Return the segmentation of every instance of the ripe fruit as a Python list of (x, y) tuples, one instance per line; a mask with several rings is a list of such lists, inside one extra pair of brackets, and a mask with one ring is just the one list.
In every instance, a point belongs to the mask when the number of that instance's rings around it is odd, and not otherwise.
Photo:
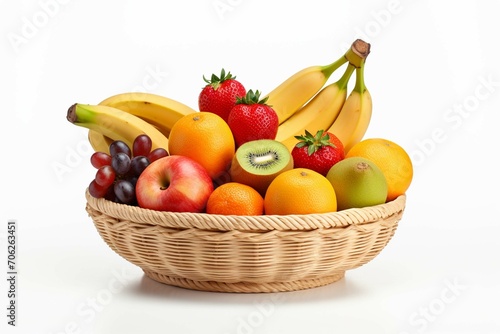
[(341, 142), (334, 134), (320, 130), (314, 136), (306, 130), (304, 135), (294, 137), (300, 141), (293, 148), (291, 153), (294, 160), (294, 164), (295, 168), (309, 168), (325, 176), (333, 165), (345, 158), (344, 148)]
[(142, 156), (146, 156), (151, 152), (152, 146), (152, 142), (149, 136), (148, 136), (144, 134), (137, 136), (133, 143), (132, 152), (133, 156), (135, 157)]
[(92, 154), (90, 159), (92, 166), (98, 169), (103, 166), (110, 165), (112, 159), (110, 155), (104, 152), (101, 152), (97, 151)]
[(135, 200), (135, 185), (131, 182), (127, 180), (122, 179), (116, 181), (113, 187), (113, 190), (117, 198), (124, 203), (129, 203)]
[(113, 155), (111, 164), (112, 168), (116, 171), (116, 173), (123, 175), (127, 174), (130, 168), (131, 162), (130, 155), (129, 157), (126, 153), (120, 152)]
[(95, 176), (95, 182), (99, 185), (107, 188), (111, 186), (115, 180), (116, 174), (116, 173), (112, 166), (108, 165), (99, 168)]
[(124, 142), (120, 140), (116, 140), (111, 143), (109, 147), (110, 155), (114, 156), (119, 153), (122, 153), (126, 155), (130, 158), (132, 156), (132, 152), (129, 146)]
[(210, 214), (235, 215), (262, 215), (264, 212), (264, 198), (254, 189), (247, 185), (235, 182), (228, 182), (216, 188), (209, 197), (206, 209), (206, 212)]
[(182, 156), (171, 155), (157, 160), (149, 165), (138, 178), (136, 186), (136, 194), (138, 203), (140, 207), (154, 210), (178, 212), (203, 212), (209, 197), (213, 190), (213, 184), (211, 178), (203, 167), (198, 163), (190, 158)]
[(335, 191), (328, 179), (322, 175), (314, 171), (303, 168), (294, 168), (279, 175), (272, 181), (267, 190), (264, 203), (266, 215), (274, 215), (307, 214), (333, 212), (337, 210), (337, 205)]
[(255, 189), (263, 196), (264, 196), (269, 185), (276, 176), (283, 172), (293, 168), (293, 159), (289, 151), (283, 144), (274, 140), (262, 139), (260, 140), (250, 141), (245, 143), (238, 148), (232, 160), (231, 167), (229, 173), (232, 181), (242, 183), (250, 186)]
[(362, 141), (352, 147), (345, 156), (352, 157), (354, 156), (363, 157), (374, 162), (382, 171), (387, 181), (388, 187), (388, 192), (386, 201), (391, 201), (395, 199), (406, 192), (410, 185), (413, 177), (413, 166), (410, 158), (406, 151), (399, 145), (389, 140), (381, 138), (370, 138)]
[(263, 139), (275, 139), (278, 129), (279, 123), (277, 114), (270, 106), (266, 104), (267, 98), (260, 100), (260, 91), (253, 92), (251, 89), (244, 97), (237, 99), (237, 104), (232, 109), (228, 118), (228, 123), (238, 147), (249, 141)]
[(150, 162), (150, 163), (161, 158), (169, 155), (168, 151), (166, 149), (162, 148), (157, 148), (153, 150), (147, 155), (147, 157)]
[(106, 196), (108, 192), (108, 188), (105, 187), (98, 184), (95, 179), (91, 181), (88, 188), (89, 190), (90, 195), (96, 198), (102, 198)]
[(237, 97), (242, 97), (246, 95), (246, 90), (242, 84), (229, 72), (226, 74), (223, 68), (219, 78), (214, 73), (209, 80), (204, 77), (203, 78), (207, 84), (200, 93), (198, 99), (199, 110), (202, 111), (215, 113), (227, 122), (229, 113), (236, 102)]
[(168, 150), (171, 155), (180, 155), (188, 157), (196, 161), (204, 167), (212, 179), (216, 179), (226, 171), (229, 167), (235, 151), (235, 145), (233, 136), (229, 127), (225, 121), (219, 116), (210, 112), (197, 112), (185, 116), (178, 120), (171, 129), (169, 140), (169, 148)]
[(346, 158), (333, 166), (326, 176), (333, 186), (337, 197), (338, 210), (342, 210), (352, 208), (360, 208), (384, 203), (387, 196), (387, 182), (381, 170), (372, 161), (358, 157)]
[(132, 144), (132, 149), (124, 142), (119, 140), (113, 141), (107, 150), (111, 153), (109, 154), (102, 152), (94, 152), (90, 159), (93, 166), (98, 169), (94, 178), (89, 185), (89, 192), (93, 197), (100, 198), (104, 197), (109, 200), (124, 204), (136, 205), (135, 187), (138, 178), (144, 170), (150, 163), (149, 156), (156, 151), (157, 156), (164, 153), (168, 155), (165, 149), (158, 148), (151, 152), (152, 142), (148, 135), (142, 134), (136, 137)]

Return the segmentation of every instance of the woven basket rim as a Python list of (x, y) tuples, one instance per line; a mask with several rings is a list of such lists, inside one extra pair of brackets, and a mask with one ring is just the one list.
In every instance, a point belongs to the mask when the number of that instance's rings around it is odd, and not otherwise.
[(402, 195), (390, 202), (369, 207), (349, 209), (336, 212), (301, 215), (270, 215), (248, 216), (217, 215), (204, 213), (171, 212), (146, 209), (135, 206), (120, 204), (101, 198), (95, 198), (91, 196), (87, 188), (85, 193), (87, 205), (100, 212), (121, 220), (150, 225), (157, 225), (170, 228), (179, 229), (195, 228), (207, 230), (230, 231), (234, 230), (243, 231), (254, 231), (258, 232), (275, 230), (282, 231), (300, 231), (340, 227), (365, 224), (381, 221), (404, 210), (406, 202), (406, 195)]

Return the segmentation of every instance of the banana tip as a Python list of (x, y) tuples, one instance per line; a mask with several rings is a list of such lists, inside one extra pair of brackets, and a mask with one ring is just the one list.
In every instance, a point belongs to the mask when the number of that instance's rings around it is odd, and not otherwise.
[(74, 123), (75, 123), (77, 119), (76, 110), (76, 105), (78, 104), (74, 103), (76, 104), (71, 105), (68, 110), (67, 112), (67, 116), (66, 117), (69, 122)]
[(352, 47), (353, 47), (353, 51), (357, 53), (360, 56), (364, 58), (366, 58), (370, 52), (371, 45), (361, 39), (358, 39), (354, 41)]

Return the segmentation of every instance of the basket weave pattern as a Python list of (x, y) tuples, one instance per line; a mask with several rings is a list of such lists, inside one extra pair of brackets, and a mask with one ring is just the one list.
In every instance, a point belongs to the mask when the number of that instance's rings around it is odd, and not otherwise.
[(203, 214), (162, 212), (114, 203), (103, 199), (94, 198), (86, 191), (87, 210), (101, 236), (111, 249), (130, 262), (142, 268), (147, 276), (159, 282), (191, 289), (228, 292), (262, 292), (291, 291), (315, 287), (335, 282), (343, 277), (346, 270), (354, 269), (372, 260), (386, 245), (394, 234), (403, 213), (406, 199), (404, 195), (389, 203), (368, 208), (344, 210), (339, 212), (324, 214), (277, 216), (228, 216)]

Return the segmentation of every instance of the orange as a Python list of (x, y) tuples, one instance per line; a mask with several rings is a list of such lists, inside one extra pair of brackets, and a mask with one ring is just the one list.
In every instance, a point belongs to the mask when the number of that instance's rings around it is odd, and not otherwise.
[(264, 201), (265, 213), (267, 215), (307, 214), (333, 212), (337, 210), (337, 204), (335, 192), (333, 187), (326, 177), (312, 170), (304, 168), (296, 168), (284, 172), (278, 175), (270, 184), (266, 192)]
[(352, 147), (346, 155), (346, 158), (356, 156), (365, 158), (375, 163), (382, 171), (388, 183), (388, 190), (387, 201), (391, 201), (395, 199), (406, 192), (410, 185), (413, 177), (413, 166), (410, 158), (407, 152), (398, 144), (389, 140), (381, 138), (372, 138), (363, 140)]
[(231, 163), (235, 150), (235, 142), (231, 130), (225, 121), (219, 116), (210, 112), (195, 112), (184, 116), (175, 123), (170, 131), (168, 149), (170, 155), (180, 155), (189, 157), (201, 164), (207, 171), (212, 179), (216, 179), (227, 171)]
[(217, 187), (211, 194), (207, 203), (206, 212), (210, 214), (233, 215), (262, 215), (264, 211), (264, 200), (260, 194), (256, 190), (249, 186), (235, 182), (229, 182)]

